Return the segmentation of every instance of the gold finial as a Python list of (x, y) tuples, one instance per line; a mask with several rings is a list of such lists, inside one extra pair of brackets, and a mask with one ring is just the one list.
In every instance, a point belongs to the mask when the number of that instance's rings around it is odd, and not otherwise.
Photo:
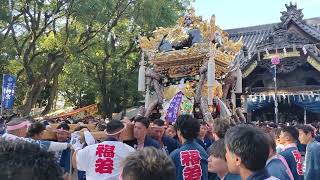
[(209, 26), (210, 30), (210, 33), (208, 39), (211, 41), (213, 41), (215, 37), (214, 36), (216, 29), (215, 20), (216, 22), (215, 17), (215, 16), (214, 13), (211, 17)]

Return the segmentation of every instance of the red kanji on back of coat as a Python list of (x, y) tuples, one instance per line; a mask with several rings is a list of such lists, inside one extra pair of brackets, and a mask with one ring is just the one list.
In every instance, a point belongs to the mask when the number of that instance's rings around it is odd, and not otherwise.
[(195, 150), (187, 150), (189, 151), (184, 151), (180, 152), (181, 164), (183, 166), (185, 166), (183, 170), (183, 174), (184, 180), (200, 180), (202, 175), (202, 172), (200, 164), (201, 159), (199, 151)]
[(300, 155), (299, 151), (295, 150), (293, 151), (292, 152), (292, 153), (297, 164), (297, 174), (299, 175), (303, 175), (303, 168), (301, 154)]
[(96, 160), (95, 167), (95, 171), (98, 173), (104, 174), (105, 173), (111, 174), (113, 169), (114, 169), (113, 164), (113, 160), (115, 153), (114, 154), (115, 146), (105, 145), (98, 145), (97, 149), (96, 150), (96, 156), (99, 158)]

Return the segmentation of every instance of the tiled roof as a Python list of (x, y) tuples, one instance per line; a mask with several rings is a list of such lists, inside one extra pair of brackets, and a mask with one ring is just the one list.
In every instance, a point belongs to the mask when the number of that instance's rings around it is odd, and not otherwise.
[[(256, 44), (261, 41), (264, 37), (266, 37), (271, 33), (273, 32), (273, 28), (279, 23), (271, 23), (273, 24), (269, 24), (254, 26), (240, 28), (230, 29), (224, 30), (229, 34), (229, 38), (235, 41), (239, 40), (241, 36), (243, 37), (243, 41), (244, 45), (248, 48), (248, 52), (254, 50)], [(311, 29), (308, 31), (315, 31), (319, 33), (320, 33), (320, 17), (315, 17), (317, 18), (306, 19), (305, 21), (309, 26), (304, 27), (307, 29)], [(303, 25), (299, 23), (301, 26)]]
[(234, 41), (238, 41), (241, 37), (245, 47), (247, 48), (249, 52), (253, 52), (255, 50), (256, 44), (263, 40), (266, 37), (271, 33), (273, 28), (274, 24), (266, 24), (268, 25), (257, 26), (235, 29), (227, 30), (225, 31), (229, 33), (229, 38)]
[[(255, 53), (256, 49), (256, 45), (264, 39), (271, 35), (274, 31), (275, 27), (281, 23), (271, 23), (273, 24), (268, 24), (248, 27), (232, 29), (224, 30), (229, 34), (229, 38), (234, 41), (238, 41), (242, 36), (242, 40), (248, 52), (248, 56), (243, 56), (243, 52), (239, 55), (238, 55), (236, 60), (241, 62), (240, 63), (241, 68), (243, 68), (250, 62), (251, 58)], [(320, 40), (320, 17), (316, 17), (318, 18), (307, 19), (301, 22), (301, 21), (294, 19), (293, 19), (296, 25), (314, 38), (318, 40)]]
[(307, 24), (311, 25), (317, 28), (318, 31), (320, 31), (320, 17), (317, 17), (308, 19), (305, 20)]

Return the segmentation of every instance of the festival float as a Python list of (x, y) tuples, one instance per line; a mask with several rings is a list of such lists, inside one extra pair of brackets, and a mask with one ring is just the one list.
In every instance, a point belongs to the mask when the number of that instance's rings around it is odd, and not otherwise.
[(195, 15), (194, 9), (190, 9), (186, 15), (178, 19), (175, 27), (167, 28), (157, 28), (151, 36), (140, 37), (139, 42), (142, 52), (139, 73), (138, 91), (145, 93), (145, 107), (141, 108), (140, 115), (151, 118), (158, 118), (162, 116), (167, 122), (174, 122), (179, 114), (192, 114), (198, 119), (203, 119), (209, 121), (219, 117), (229, 117), (233, 114), (236, 115), (235, 102), (235, 93), (242, 93), (242, 77), (238, 62), (234, 60), (241, 50), (242, 46), (241, 39), (235, 42), (228, 38), (228, 34), (215, 24), (215, 16), (213, 15), (209, 21), (205, 21), (200, 17)]
[[(161, 117), (168, 122), (173, 123), (180, 114), (191, 114), (198, 119), (202, 119), (208, 122), (212, 122), (216, 118), (230, 118), (233, 114), (235, 120), (244, 118), (240, 110), (236, 110), (235, 99), (236, 93), (242, 93), (242, 76), (240, 68), (240, 63), (235, 60), (242, 48), (242, 43), (241, 38), (237, 41), (229, 40), (228, 34), (215, 24), (215, 16), (213, 15), (209, 21), (203, 21), (200, 17), (196, 16), (194, 10), (190, 9), (186, 15), (178, 19), (175, 27), (169, 28), (157, 28), (150, 37), (139, 37), (139, 44), (142, 51), (139, 72), (138, 90), (144, 93), (145, 97), (145, 106), (139, 109), (139, 115), (153, 119)], [(127, 123), (127, 127), (123, 139), (129, 140), (133, 138), (133, 123)], [(103, 139), (106, 133), (97, 131), (92, 127), (88, 127), (93, 135), (97, 139)], [(54, 139), (56, 133), (52, 132), (45, 139)]]

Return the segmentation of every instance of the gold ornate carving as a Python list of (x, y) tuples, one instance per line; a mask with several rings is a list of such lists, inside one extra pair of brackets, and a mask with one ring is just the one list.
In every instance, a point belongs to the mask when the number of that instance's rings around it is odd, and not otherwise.
[[(191, 82), (187, 81), (182, 89), (179, 89), (179, 85), (173, 85), (169, 86), (164, 89), (164, 98), (167, 100), (169, 100), (174, 97), (176, 93), (180, 90), (188, 97), (190, 98), (195, 96), (195, 89), (196, 85), (194, 84), (197, 82)], [(222, 98), (223, 94), (222, 89), (222, 85), (219, 83), (217, 83), (213, 88), (213, 97), (218, 96), (216, 97)], [(207, 83), (205, 83), (203, 89), (201, 93), (202, 96), (206, 97), (208, 92)]]
[[(213, 96), (211, 97), (217, 97), (222, 98), (223, 96), (222, 85), (220, 83), (216, 83), (213, 88)], [(207, 97), (208, 95), (208, 87), (206, 82), (203, 87), (203, 89), (201, 93), (202, 98), (203, 97)]]
[[(186, 25), (185, 23), (186, 17), (178, 18), (176, 27), (170, 28), (161, 28), (161, 27), (154, 31), (152, 37), (141, 37), (139, 41), (140, 47), (143, 51), (155, 53), (154, 58), (149, 59), (149, 63), (153, 65), (156, 71), (162, 73), (166, 73), (171, 77), (179, 77), (199, 74), (199, 65), (208, 60), (208, 54), (210, 50), (210, 42), (215, 39), (216, 34), (217, 35), (221, 36), (222, 42), (215, 50), (215, 55), (217, 78), (222, 75), (227, 73), (228, 67), (234, 59), (236, 54), (240, 51), (242, 44), (241, 40), (237, 42), (234, 42), (228, 38), (228, 34), (215, 25), (215, 16), (211, 17), (210, 21), (204, 21), (194, 13), (194, 9), (188, 11), (189, 15), (187, 17), (191, 20), (191, 24)], [(186, 29), (199, 29), (202, 37), (202, 42), (193, 44), (191, 47), (186, 47), (180, 50), (174, 50), (167, 52), (159, 52), (158, 49), (163, 39), (165, 38), (171, 43), (181, 42), (190, 36), (186, 33)], [(182, 71), (184, 68), (186, 71)]]

